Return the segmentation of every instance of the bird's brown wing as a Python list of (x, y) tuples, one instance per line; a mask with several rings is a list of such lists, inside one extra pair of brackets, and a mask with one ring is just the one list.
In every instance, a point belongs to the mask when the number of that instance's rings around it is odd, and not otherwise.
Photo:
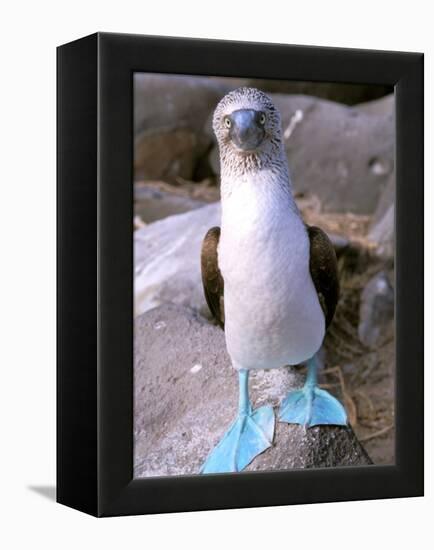
[(201, 269), (204, 292), (207, 303), (214, 317), (222, 329), (224, 329), (224, 283), (218, 264), (218, 258), (217, 251), (220, 235), (220, 227), (214, 227), (209, 229), (202, 243), (201, 256)]
[(330, 325), (334, 315), (339, 297), (339, 282), (336, 256), (333, 245), (327, 235), (320, 228), (313, 226), (307, 226), (308, 233), (310, 241), (310, 273), (322, 308), (326, 319), (326, 328)]

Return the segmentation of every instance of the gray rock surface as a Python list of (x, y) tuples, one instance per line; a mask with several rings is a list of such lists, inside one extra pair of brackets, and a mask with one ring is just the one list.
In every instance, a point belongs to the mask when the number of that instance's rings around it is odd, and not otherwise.
[(394, 318), (394, 290), (386, 272), (382, 271), (371, 278), (362, 291), (360, 302), (360, 309), (358, 333), (361, 342), (371, 349), (374, 349), (382, 344), (388, 333), (389, 323)]
[(295, 112), (300, 111), (303, 117), (294, 128), (286, 142), (286, 149), (295, 189), (300, 192), (313, 193), (320, 197), (324, 211), (351, 211), (362, 214), (368, 214), (374, 211), (381, 193), (394, 169), (394, 111), (392, 107), (388, 113), (380, 115), (371, 115), (360, 111), (355, 107), (350, 108), (331, 102), (304, 97), (275, 96), (276, 104), (281, 111), (284, 131), (288, 131)]
[(170, 303), (185, 305), (200, 311), (205, 315), (210, 315), (203, 293), (200, 269), (200, 253), (202, 241), (208, 229), (216, 225), (220, 225), (220, 203), (214, 203), (193, 211), (169, 217), (155, 222), (134, 232), (134, 278), (135, 316), (161, 304)]
[(187, 212), (205, 206), (204, 202), (187, 197), (164, 191), (153, 187), (142, 185), (140, 186), (136, 184), (134, 191), (134, 214), (139, 216), (144, 222), (149, 223), (172, 215)]
[(200, 142), (197, 134), (188, 128), (175, 128), (150, 129), (140, 134), (135, 141), (134, 164), (136, 178), (147, 179), (159, 179), (174, 180), (178, 177), (186, 179), (192, 179), (197, 159), (206, 149), (206, 144)]
[[(135, 322), (134, 417), (134, 477), (197, 474), (208, 454), (222, 436), (234, 418), (237, 410), (237, 378), (226, 351), (223, 331), (189, 309), (172, 305), (164, 305), (139, 316)], [(371, 461), (349, 427), (316, 427), (308, 430), (300, 426), (277, 423), (274, 445), (256, 458), (249, 466), (247, 470), (274, 470), (278, 469), (366, 465)], [(271, 371), (259, 371), (251, 374), (250, 389), (254, 407), (267, 403), (277, 406), (289, 390), (302, 385), (303, 377), (293, 369), (283, 368)]]
[(394, 201), (387, 208), (382, 216), (370, 229), (368, 237), (376, 246), (375, 252), (380, 259), (385, 260), (394, 260), (395, 238), (395, 212)]
[(232, 88), (243, 86), (252, 86), (260, 89), (267, 93), (279, 93), (314, 96), (320, 98), (349, 105), (358, 104), (364, 102), (373, 102), (386, 94), (390, 94), (393, 89), (389, 86), (364, 84), (353, 84), (326, 82), (316, 82), (286, 81), (271, 79), (265, 79), (231, 78), (226, 79), (215, 77), (215, 79), (225, 86), (229, 84)]
[(370, 100), (364, 98), (363, 103), (359, 102), (358, 101), (357, 110), (361, 111), (367, 114), (376, 115), (385, 115), (387, 116), (394, 111), (395, 107), (395, 97), (393, 93), (377, 99)]
[(380, 197), (373, 215), (371, 223), (371, 228), (375, 226), (384, 216), (390, 207), (394, 205), (396, 192), (396, 187), (395, 174), (391, 174), (391, 176), (389, 177)]
[(135, 141), (134, 170), (136, 179), (170, 179), (178, 176), (192, 180), (198, 160), (205, 154), (211, 144), (211, 139), (204, 131), (204, 125), (209, 113), (213, 110), (227, 89), (218, 82), (204, 77), (192, 77), (180, 75), (169, 75), (137, 73), (134, 78), (134, 125)]
[(373, 215), (368, 238), (377, 245), (375, 252), (380, 259), (385, 260), (394, 260), (395, 238), (395, 203), (396, 185), (394, 173), (389, 179), (379, 199), (377, 207)]
[(138, 134), (151, 128), (166, 128), (175, 126), (188, 127), (195, 131), (200, 132), (210, 112), (226, 92), (228, 87), (215, 80), (204, 77), (194, 77), (183, 75), (168, 75), (152, 73), (136, 73), (134, 77), (134, 91), (136, 100), (134, 106), (134, 132)]

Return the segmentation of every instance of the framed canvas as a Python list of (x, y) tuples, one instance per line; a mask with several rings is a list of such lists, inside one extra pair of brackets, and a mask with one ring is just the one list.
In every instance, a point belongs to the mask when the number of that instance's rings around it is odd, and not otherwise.
[[(57, 385), (57, 501), (95, 516), (107, 516), (417, 496), (423, 495), (423, 54), (98, 33), (57, 48), (58, 336)], [(249, 168), (238, 180), (236, 159)], [(292, 215), (278, 215), (285, 199)], [(285, 230), (291, 254), (280, 244)], [(275, 189), (283, 189), (281, 198), (272, 198)], [(241, 397), (237, 406), (237, 370)]]

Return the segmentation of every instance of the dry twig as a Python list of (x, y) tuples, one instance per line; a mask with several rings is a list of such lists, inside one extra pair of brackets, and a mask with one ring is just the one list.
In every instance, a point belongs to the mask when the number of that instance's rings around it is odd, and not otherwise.
[(389, 431), (394, 427), (393, 424), (381, 429), (374, 433), (364, 437), (360, 438), (359, 438), (361, 442), (365, 442), (385, 434)]

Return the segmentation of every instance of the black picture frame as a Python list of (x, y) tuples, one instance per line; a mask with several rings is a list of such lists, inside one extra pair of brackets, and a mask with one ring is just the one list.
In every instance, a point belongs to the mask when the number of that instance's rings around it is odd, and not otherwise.
[[(57, 105), (58, 305), (57, 418), (57, 501), (96, 516), (106, 516), (417, 496), (423, 495), (423, 54), (391, 52), (98, 33), (57, 48)], [(288, 80), (382, 84), (394, 86), (396, 104), (396, 465), (137, 479), (133, 479), (133, 138), (133, 72), (139, 72), (269, 78)]]

